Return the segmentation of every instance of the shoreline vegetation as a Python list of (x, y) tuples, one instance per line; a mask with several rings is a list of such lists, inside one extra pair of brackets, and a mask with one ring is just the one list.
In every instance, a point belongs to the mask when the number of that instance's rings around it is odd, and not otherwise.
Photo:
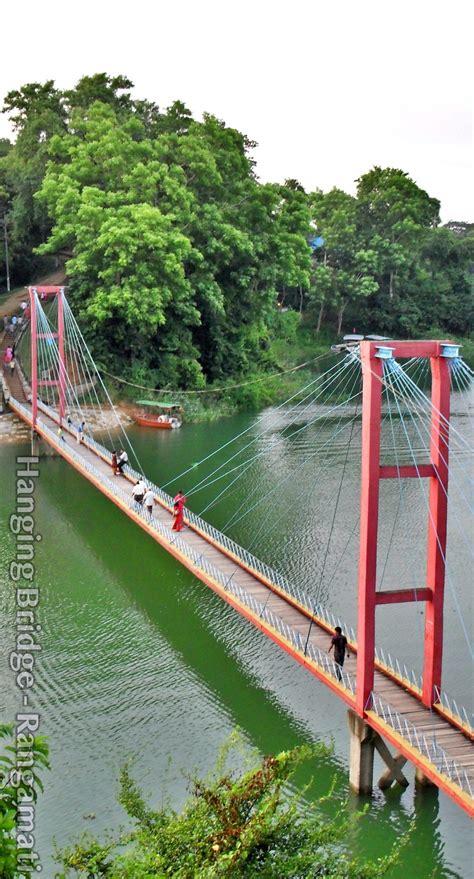
[[(100, 73), (82, 77), (73, 89), (63, 90), (52, 81), (27, 84), (5, 95), (3, 108), (13, 127), (15, 140), (0, 139), (0, 216), (5, 217), (5, 234), (0, 242), (0, 291), (6, 284), (4, 239), (8, 238), (11, 280), (21, 296), (21, 285), (53, 269), (68, 282), (68, 300), (101, 369), (129, 384), (115, 381), (114, 399), (131, 400), (139, 388), (166, 388), (186, 404), (188, 420), (208, 420), (245, 409), (258, 409), (285, 398), (307, 374), (304, 370), (273, 377), (317, 356), (346, 332), (376, 333), (394, 338), (450, 337), (464, 342), (464, 358), (473, 363), (472, 320), (474, 265), (474, 224), (460, 220), (441, 225), (439, 200), (425, 191), (403, 169), (374, 167), (354, 181), (354, 195), (339, 189), (306, 191), (296, 179), (264, 184), (258, 177), (252, 139), (209, 112), (197, 119), (181, 100), (164, 109), (135, 95), (133, 83), (125, 76)], [(8, 299), (0, 298), (0, 308), (8, 308)]]

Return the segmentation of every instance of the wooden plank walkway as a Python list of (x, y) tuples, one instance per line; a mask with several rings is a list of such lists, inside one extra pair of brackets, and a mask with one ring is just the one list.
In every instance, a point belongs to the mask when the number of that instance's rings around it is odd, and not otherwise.
[[(290, 595), (236, 558), (235, 554), (202, 531), (198, 524), (189, 525), (178, 535), (170, 530), (172, 509), (161, 496), (151, 519), (132, 501), (131, 492), (135, 479), (132, 473), (125, 477), (114, 477), (107, 456), (111, 454), (90, 439), (78, 445), (75, 433), (64, 427), (64, 440), (59, 439), (57, 421), (43, 409), (39, 413), (38, 432), (50, 446), (168, 551), (248, 620), (256, 626), (329, 688), (351, 708), (355, 709), (355, 656), (350, 656), (340, 679), (337, 667), (327, 655), (331, 634), (330, 627)], [(469, 814), (474, 816), (474, 751), (470, 731), (459, 729), (449, 717), (422, 705), (419, 694), (403, 680), (379, 667), (375, 674), (374, 692), (376, 697), (366, 719), (369, 724)], [(4, 374), (4, 384), (18, 395), (9, 399), (10, 407), (31, 427), (31, 409), (19, 380)], [(357, 644), (350, 644), (352, 652), (356, 654)]]

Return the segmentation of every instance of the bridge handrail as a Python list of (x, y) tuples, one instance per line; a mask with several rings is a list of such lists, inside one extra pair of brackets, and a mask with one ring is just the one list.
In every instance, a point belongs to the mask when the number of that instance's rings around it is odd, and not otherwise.
[(405, 663), (397, 658), (392, 656), (390, 652), (385, 653), (383, 649), (375, 646), (375, 658), (381, 665), (388, 669), (397, 677), (407, 682), (412, 688), (418, 690), (421, 694), (422, 688), (422, 675), (417, 673), (412, 669), (408, 669)]
[[(209, 536), (213, 540), (235, 556), (245, 565), (268, 581), (277, 585), (279, 589), (294, 599), (310, 613), (322, 620), (328, 627), (333, 629), (339, 624), (348, 634), (348, 640), (357, 643), (354, 628), (345, 624), (342, 620), (322, 605), (314, 601), (301, 589), (281, 574), (259, 559), (191, 510), (185, 509), (185, 521)], [(146, 484), (166, 506), (172, 509), (174, 499), (149, 479), (143, 477)], [(91, 442), (101, 454), (105, 455), (110, 459), (112, 454), (95, 440), (91, 438)], [(128, 464), (124, 470), (134, 479), (138, 479), (143, 476)]]
[(448, 713), (458, 720), (461, 725), (467, 727), (470, 732), (474, 733), (473, 715), (469, 716), (465, 706), (458, 706), (457, 701), (445, 691), (435, 685), (435, 702), (439, 703), (442, 707), (446, 709)]
[(405, 739), (424, 756), (430, 760), (439, 772), (444, 774), (472, 797), (473, 793), (469, 778), (465, 769), (458, 764), (455, 759), (450, 757), (437, 742), (435, 732), (428, 736), (402, 715), (393, 706), (374, 691), (371, 692), (369, 706), (380, 718)]
[[(216, 566), (157, 518), (149, 514), (134, 500), (130, 493), (125, 492), (117, 481), (106, 476), (80, 454), (76, 448), (69, 444), (65, 452), (100, 481), (106, 484), (109, 491), (130, 508), (144, 517), (148, 524), (160, 533), (174, 546), (196, 565), (207, 573), (254, 613), (282, 635), (297, 650), (314, 661), (324, 671), (346, 687), (353, 696), (355, 692), (355, 678), (338, 665), (327, 653), (312, 643), (305, 645), (305, 641), (299, 632), (293, 629), (276, 614), (248, 593), (228, 575)], [(57, 434), (39, 418), (37, 425), (57, 443)], [(92, 438), (87, 437), (87, 442), (103, 451), (103, 447)], [(15, 401), (15, 405), (28, 415), (27, 407)], [(171, 498), (159, 488), (160, 495), (172, 502)], [(133, 468), (128, 468), (134, 476)], [(149, 483), (154, 491), (155, 486)]]
[[(355, 644), (356, 640), (354, 629), (344, 624), (342, 620), (319, 603), (314, 603), (306, 593), (284, 577), (192, 511), (185, 510), (185, 519), (241, 560), (246, 565), (277, 585), (284, 592), (332, 628), (339, 624), (348, 633), (350, 641)], [(406, 681), (413, 688), (421, 692), (422, 686), (422, 676), (407, 668), (405, 663), (376, 647), (375, 654), (377, 661), (391, 671), (397, 677)], [(343, 683), (351, 693), (355, 693), (355, 678), (339, 667), (322, 651), (313, 644), (307, 644), (306, 652), (315, 662)], [(472, 730), (472, 726), (466, 709), (462, 706), (458, 707), (456, 701), (445, 692), (436, 688), (436, 697), (443, 706), (464, 725)], [(81, 455), (73, 455), (101, 480), (106, 478), (109, 486), (113, 493), (121, 496), (131, 508), (135, 507), (129, 495), (122, 491), (116, 483), (110, 480), (86, 462)], [(153, 526), (159, 531), (164, 534), (190, 558), (189, 544), (178, 539), (173, 532), (153, 517)], [(111, 452), (91, 435), (87, 434), (84, 442), (106, 460), (111, 461)], [(173, 505), (173, 498), (152, 481), (144, 477), (146, 484), (170, 510)], [(226, 585), (230, 579), (223, 575), (219, 569), (206, 560), (202, 565), (217, 581)], [(138, 480), (143, 475), (127, 464), (125, 470), (131, 478)], [(271, 613), (262, 604), (258, 614), (270, 623)], [(40, 408), (54, 420), (58, 421), (58, 415), (43, 403)], [(15, 405), (23, 409), (26, 416), (30, 413), (27, 408), (15, 400)], [(56, 439), (55, 433), (42, 423), (42, 427)], [(279, 624), (274, 627), (287, 636)], [(68, 446), (69, 451), (76, 452)]]

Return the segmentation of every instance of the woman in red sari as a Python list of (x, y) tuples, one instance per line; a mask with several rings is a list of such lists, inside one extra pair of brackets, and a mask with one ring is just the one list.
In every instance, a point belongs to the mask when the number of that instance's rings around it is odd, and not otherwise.
[(184, 506), (186, 502), (186, 498), (180, 490), (174, 498), (174, 507), (173, 511), (174, 517), (174, 521), (172, 526), (172, 530), (181, 531), (184, 525), (183, 520), (183, 516)]

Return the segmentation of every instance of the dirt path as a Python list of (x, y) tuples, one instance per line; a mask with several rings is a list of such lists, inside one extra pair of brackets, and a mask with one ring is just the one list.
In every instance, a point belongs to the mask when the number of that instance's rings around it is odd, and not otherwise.
[[(27, 298), (27, 287), (23, 287), (10, 295), (0, 303), (0, 316), (7, 315), (11, 315), (20, 311), (20, 305), (21, 301)], [(48, 285), (49, 286), (59, 286), (65, 283), (65, 267), (61, 267), (55, 271), (32, 282), (32, 286)]]

